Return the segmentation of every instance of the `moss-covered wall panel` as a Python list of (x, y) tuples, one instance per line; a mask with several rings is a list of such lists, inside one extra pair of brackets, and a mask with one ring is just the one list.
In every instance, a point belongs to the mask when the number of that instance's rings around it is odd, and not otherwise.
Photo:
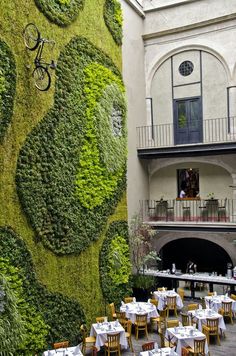
[[(91, 322), (95, 316), (104, 312), (104, 301), (100, 286), (99, 265), (99, 254), (109, 221), (126, 219), (126, 204), (125, 195), (101, 232), (98, 239), (79, 255), (57, 256), (51, 251), (43, 246), (42, 242), (36, 239), (35, 233), (26, 217), (18, 197), (15, 180), (16, 171), (19, 154), (27, 138), (35, 127), (43, 120), (54, 105), (56, 75), (52, 75), (52, 87), (48, 92), (44, 93), (37, 91), (32, 80), (33, 60), (36, 53), (27, 51), (24, 45), (22, 34), (25, 25), (30, 22), (35, 22), (44, 37), (54, 40), (56, 44), (53, 50), (48, 46), (45, 47), (45, 58), (49, 60), (53, 59), (57, 61), (60, 54), (71, 39), (77, 36), (83, 36), (108, 56), (121, 72), (121, 54), (120, 47), (116, 45), (104, 21), (103, 14), (105, 0), (98, 0), (94, 7), (94, 0), (85, 0), (83, 9), (78, 13), (78, 17), (68, 27), (64, 28), (50, 22), (47, 18), (37, 7), (34, 0), (12, 0), (0, 4), (0, 40), (5, 42), (11, 52), (14, 59), (16, 71), (16, 90), (13, 111), (10, 124), (5, 134), (3, 142), (0, 146), (0, 226), (10, 226), (25, 242), (27, 247), (30, 252), (38, 281), (44, 285), (49, 292), (59, 292), (66, 297), (76, 299), (81, 305), (84, 311), (87, 322)], [(91, 299), (95, 301), (91, 310)]]

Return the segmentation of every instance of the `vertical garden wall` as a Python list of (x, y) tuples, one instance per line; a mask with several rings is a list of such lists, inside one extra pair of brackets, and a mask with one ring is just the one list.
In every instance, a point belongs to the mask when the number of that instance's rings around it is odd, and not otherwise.
[[(7, 330), (8, 316), (11, 315), (12, 332), (8, 337), (8, 343), (0, 341), (0, 354), (7, 350), (20, 355), (33, 354), (50, 346), (52, 342), (68, 339), (74, 345), (81, 339), (79, 329), (82, 322), (91, 323), (97, 315), (105, 314), (106, 304), (129, 293), (130, 270), (126, 210), (126, 111), (125, 92), (121, 72), (122, 16), (118, 0), (99, 0), (94, 7), (94, 0), (19, 0), (13, 0), (0, 5), (0, 225), (0, 338)], [(41, 92), (35, 88), (32, 75), (35, 52), (25, 48), (22, 34), (25, 26), (31, 22), (35, 23), (43, 37), (56, 41), (55, 47), (45, 44), (44, 59), (57, 61), (57, 68), (52, 74), (52, 86), (47, 92)]]

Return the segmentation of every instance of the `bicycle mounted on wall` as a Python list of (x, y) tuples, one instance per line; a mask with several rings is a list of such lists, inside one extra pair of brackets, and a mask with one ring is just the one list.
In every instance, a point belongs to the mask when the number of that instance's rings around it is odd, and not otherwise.
[(54, 47), (55, 42), (41, 37), (40, 33), (38, 29), (35, 24), (29, 22), (24, 29), (23, 33), (24, 41), (26, 48), (32, 51), (38, 49), (34, 61), (34, 65), (35, 67), (32, 74), (36, 88), (41, 91), (46, 91), (50, 88), (51, 82), (51, 77), (49, 69), (56, 69), (56, 63), (51, 59), (51, 63), (45, 62), (42, 57), (43, 49), (45, 43), (51, 43)]

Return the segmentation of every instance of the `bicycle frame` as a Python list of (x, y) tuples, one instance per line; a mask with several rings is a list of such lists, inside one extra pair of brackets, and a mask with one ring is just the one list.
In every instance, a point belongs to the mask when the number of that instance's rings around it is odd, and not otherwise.
[(43, 39), (43, 38), (39, 40), (39, 45), (38, 47), (36, 56), (34, 60), (35, 66), (36, 67), (43, 65), (46, 65), (47, 67), (51, 65), (51, 63), (45, 62), (43, 60), (42, 55), (45, 42), (46, 43), (53, 43), (53, 45), (55, 44), (54, 41), (49, 41), (45, 39)]

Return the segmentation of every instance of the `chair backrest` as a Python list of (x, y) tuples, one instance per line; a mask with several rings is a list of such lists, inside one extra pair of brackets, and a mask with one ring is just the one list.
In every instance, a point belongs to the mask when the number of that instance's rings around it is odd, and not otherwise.
[(65, 348), (69, 347), (69, 341), (64, 341), (60, 342), (57, 342), (53, 344), (53, 347), (54, 349)]
[(192, 303), (187, 305), (187, 309), (188, 311), (193, 310), (199, 309), (198, 308), (198, 304), (196, 303)]
[(205, 348), (206, 338), (201, 338), (203, 339), (194, 339), (194, 353), (201, 353), (205, 355)]
[(158, 304), (157, 300), (155, 298), (151, 298), (150, 301), (153, 305), (157, 306)]
[(120, 333), (107, 333), (107, 338), (108, 348), (112, 348), (115, 349), (115, 348), (119, 349), (120, 345)]
[(126, 319), (126, 313), (124, 312), (116, 311), (117, 318), (121, 323), (125, 321)]
[(126, 323), (126, 328), (127, 332), (131, 335), (132, 331), (132, 321), (131, 320), (127, 320)]
[(139, 327), (139, 325), (141, 326), (147, 324), (147, 314), (136, 314), (136, 323)]
[(189, 315), (182, 312), (179, 314), (181, 315), (182, 323), (183, 326), (187, 326), (191, 324), (189, 317)]
[(179, 320), (175, 319), (170, 319), (172, 320), (167, 320), (167, 328), (178, 327), (179, 325)]
[(164, 309), (159, 311), (160, 318), (163, 320), (166, 320), (167, 316), (167, 308), (165, 307)]
[(87, 335), (87, 328), (85, 324), (83, 324), (80, 326), (80, 330), (82, 335), (83, 342), (84, 342)]
[(144, 343), (142, 346), (142, 350), (144, 351), (153, 350), (154, 348), (154, 342), (146, 342), (148, 343)]
[(177, 292), (180, 296), (182, 301), (184, 300), (184, 296), (185, 292), (184, 289), (180, 288), (178, 288)]
[(109, 304), (111, 312), (112, 315), (116, 313), (115, 308), (115, 304), (113, 303), (111, 303)]
[(232, 311), (232, 301), (226, 302), (227, 301), (222, 301), (222, 308), (224, 312), (224, 314), (230, 314)]
[(105, 320), (105, 318), (108, 318), (104, 316), (100, 317), (96, 317), (96, 322), (99, 323), (103, 323)]
[(128, 304), (126, 303), (131, 303), (133, 301), (133, 297), (125, 297), (124, 300), (125, 303)]
[(217, 335), (218, 331), (219, 319), (217, 318), (206, 318), (207, 326), (209, 328), (209, 332), (212, 333), (216, 333)]
[(206, 295), (210, 296), (214, 296), (214, 292), (208, 292), (208, 294)]
[(167, 287), (160, 287), (156, 290), (161, 291), (166, 291), (167, 289)]
[(170, 309), (174, 309), (176, 306), (176, 296), (167, 296), (166, 301), (167, 299), (167, 303), (166, 303), (168, 308)]
[(236, 300), (236, 295), (235, 294), (231, 294), (230, 298), (231, 296), (231, 299)]

